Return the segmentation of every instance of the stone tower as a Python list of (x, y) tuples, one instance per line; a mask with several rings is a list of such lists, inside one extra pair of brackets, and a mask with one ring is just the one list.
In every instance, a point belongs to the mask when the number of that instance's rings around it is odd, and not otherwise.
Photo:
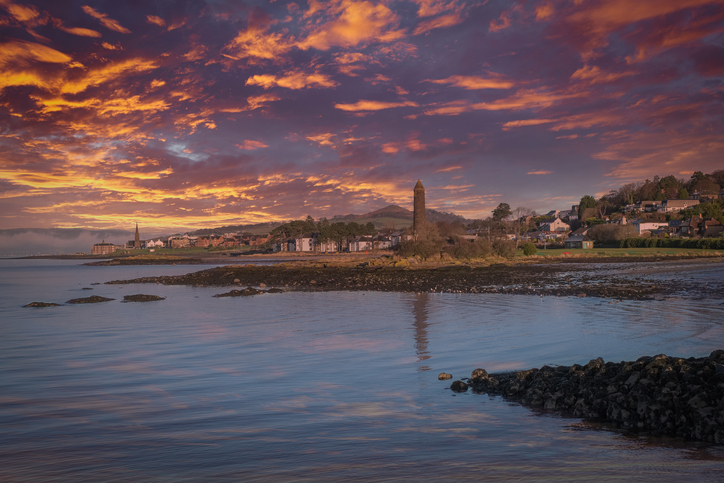
[(138, 226), (138, 224), (136, 224), (135, 238), (134, 243), (134, 248), (138, 249), (141, 248), (140, 237)]
[(425, 190), (420, 180), (418, 180), (414, 188), (414, 199), (413, 222), (413, 232), (416, 236), (425, 223)]

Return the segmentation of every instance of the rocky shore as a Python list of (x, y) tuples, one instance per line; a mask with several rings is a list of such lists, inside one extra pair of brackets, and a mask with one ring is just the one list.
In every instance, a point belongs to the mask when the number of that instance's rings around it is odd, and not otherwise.
[(184, 275), (150, 277), (106, 282), (112, 284), (147, 283), (217, 287), (266, 286), (299, 291), (372, 291), (405, 292), (488, 293), (568, 296), (587, 296), (617, 299), (649, 299), (679, 293), (696, 293), (702, 296), (720, 294), (724, 289), (724, 281), (717, 283), (699, 283), (687, 277), (663, 278), (650, 273), (651, 262), (641, 264), (642, 269), (633, 274), (621, 275), (617, 268), (630, 268), (634, 262), (620, 263), (613, 262), (599, 263), (496, 264), (487, 266), (460, 265), (428, 266), (415, 266), (406, 261), (398, 262), (378, 260), (350, 266), (330, 265), (322, 263), (293, 263), (267, 266), (251, 265), (232, 265), (213, 268)]
[(650, 434), (682, 437), (686, 439), (724, 444), (724, 350), (716, 350), (707, 357), (686, 359), (662, 355), (640, 357), (637, 361), (614, 363), (598, 358), (584, 365), (544, 367), (508, 373), (489, 374), (483, 369), (474, 370), (469, 380), (452, 382), (451, 389), (457, 392), (467, 391), (469, 385), (473, 392), (499, 395), (508, 400), (517, 402), (524, 406), (590, 420), (605, 421), (627, 430), (642, 431)]

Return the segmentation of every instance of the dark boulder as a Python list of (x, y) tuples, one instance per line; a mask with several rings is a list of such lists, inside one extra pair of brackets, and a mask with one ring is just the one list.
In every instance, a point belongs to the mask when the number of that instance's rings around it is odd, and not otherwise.
[(83, 304), (100, 303), (115, 300), (115, 299), (95, 295), (89, 297), (83, 298), (71, 299), (65, 303), (72, 304)]
[(231, 297), (250, 296), (262, 294), (266, 293), (265, 291), (256, 289), (252, 287), (248, 287), (242, 290), (232, 290), (228, 292), (220, 294), (214, 295), (214, 297)]
[(123, 302), (147, 302), (165, 300), (165, 297), (161, 297), (156, 295), (138, 294), (128, 295), (124, 296)]
[(467, 391), (469, 386), (465, 382), (458, 380), (456, 381), (455, 381), (451, 384), (450, 389), (454, 392), (462, 393)]
[(43, 302), (32, 302), (28, 304), (23, 306), (24, 307), (34, 307), (38, 308), (43, 307), (49, 307), (60, 306), (60, 304)]

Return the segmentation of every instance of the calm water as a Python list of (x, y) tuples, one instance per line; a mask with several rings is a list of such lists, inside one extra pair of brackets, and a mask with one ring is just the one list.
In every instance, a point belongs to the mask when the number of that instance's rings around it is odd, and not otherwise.
[[(722, 481), (724, 448), (660, 438), (636, 437), (578, 420), (537, 413), (488, 395), (452, 394), (436, 375), (444, 371), (463, 378), (478, 366), (494, 372), (552, 364), (584, 363), (596, 357), (617, 361), (661, 353), (699, 357), (724, 346), (724, 300), (613, 301), (596, 299), (464, 294), (288, 293), (241, 298), (211, 298), (222, 289), (144, 285), (91, 285), (109, 280), (195, 271), (204, 267), (81, 267), (72, 261), (0, 261), (0, 481), (462, 481)], [(91, 294), (116, 298), (109, 303), (34, 309), (20, 307), (32, 301), (58, 302)], [(121, 303), (123, 296), (139, 292), (168, 297), (163, 302)], [(700, 271), (702, 277), (724, 277), (722, 266)]]

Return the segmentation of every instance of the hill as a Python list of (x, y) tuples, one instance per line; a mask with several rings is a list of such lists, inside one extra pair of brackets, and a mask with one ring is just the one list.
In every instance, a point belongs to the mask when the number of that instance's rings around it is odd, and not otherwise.
[[(346, 222), (355, 221), (359, 223), (365, 223), (370, 222), (374, 223), (376, 227), (381, 228), (389, 227), (404, 228), (412, 224), (413, 216), (413, 212), (397, 205), (390, 205), (381, 209), (364, 214), (359, 215), (351, 214), (334, 216), (331, 221), (342, 221)], [(450, 222), (458, 222), (466, 224), (471, 222), (462, 216), (430, 209), (426, 209), (426, 220), (434, 223), (439, 221)]]

